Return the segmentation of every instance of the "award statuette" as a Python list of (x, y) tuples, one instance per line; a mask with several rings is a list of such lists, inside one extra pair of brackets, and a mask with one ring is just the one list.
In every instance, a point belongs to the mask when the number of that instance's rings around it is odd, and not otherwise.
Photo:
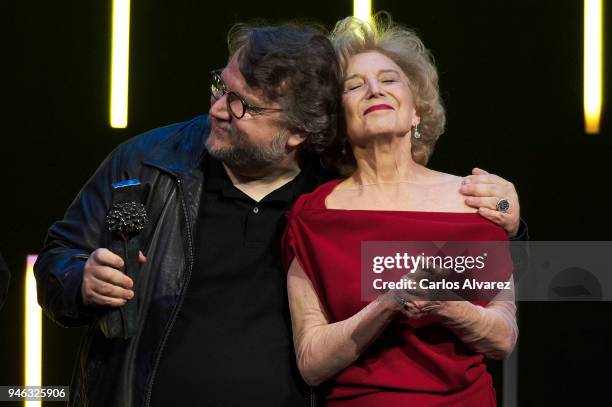
[(143, 190), (143, 185), (137, 180), (128, 180), (112, 184), (113, 192), (113, 202), (106, 219), (106, 224), (112, 236), (112, 241), (108, 249), (124, 259), (124, 265), (121, 270), (131, 278), (133, 282), (134, 297), (121, 307), (113, 309), (103, 316), (100, 322), (101, 329), (107, 338), (121, 338), (126, 339), (132, 337), (136, 333), (138, 322), (138, 306), (139, 298), (137, 290), (138, 273), (140, 266), (138, 259), (140, 246), (140, 234), (148, 220), (145, 206), (141, 202), (141, 197)]

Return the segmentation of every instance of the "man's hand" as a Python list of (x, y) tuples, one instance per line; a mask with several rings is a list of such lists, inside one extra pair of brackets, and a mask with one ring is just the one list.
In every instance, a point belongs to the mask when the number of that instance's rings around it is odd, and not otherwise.
[[(482, 169), (474, 168), (472, 171), (472, 175), (465, 177), (464, 182), (460, 189), (461, 194), (468, 196), (465, 200), (466, 205), (477, 208), (480, 215), (503, 227), (510, 237), (514, 237), (518, 232), (520, 221), (520, 209), (517, 191), (512, 183), (494, 174), (490, 174)], [(499, 212), (496, 208), (498, 201), (503, 198), (510, 202), (510, 207), (507, 213)]]
[[(124, 264), (123, 259), (106, 248), (100, 248), (92, 252), (85, 265), (83, 275), (83, 279), (81, 291), (83, 303), (87, 305), (93, 305), (118, 307), (123, 305), (134, 296), (133, 287), (133, 281), (125, 274), (119, 270)], [(142, 252), (139, 252), (139, 262), (144, 263), (146, 259)]]

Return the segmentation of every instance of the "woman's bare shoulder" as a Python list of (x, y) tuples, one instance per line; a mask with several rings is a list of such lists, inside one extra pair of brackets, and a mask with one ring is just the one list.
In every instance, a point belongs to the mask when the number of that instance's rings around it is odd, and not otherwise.
[(440, 205), (440, 209), (444, 211), (455, 212), (476, 212), (477, 210), (469, 206), (465, 202), (466, 196), (461, 193), (460, 189), (463, 184), (464, 177), (438, 171), (429, 170), (428, 179), (429, 177), (431, 187), (433, 188), (440, 199), (436, 199)]

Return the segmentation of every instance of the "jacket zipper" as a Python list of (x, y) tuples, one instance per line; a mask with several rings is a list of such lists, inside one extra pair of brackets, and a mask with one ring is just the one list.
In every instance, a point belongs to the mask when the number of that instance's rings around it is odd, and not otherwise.
[(191, 225), (189, 215), (186, 206), (181, 178), (177, 176), (177, 181), (179, 192), (181, 199), (181, 204), (186, 223), (187, 231), (188, 252), (189, 260), (187, 268), (187, 274), (184, 279), (184, 282), (177, 305), (171, 317), (169, 325), (165, 332), (154, 363), (151, 375), (150, 383), (148, 387), (144, 403), (144, 407), (149, 407), (156, 373), (166, 343), (174, 324), (179, 311), (181, 308), (184, 301), (185, 293), (190, 280), (193, 266), (193, 251)]

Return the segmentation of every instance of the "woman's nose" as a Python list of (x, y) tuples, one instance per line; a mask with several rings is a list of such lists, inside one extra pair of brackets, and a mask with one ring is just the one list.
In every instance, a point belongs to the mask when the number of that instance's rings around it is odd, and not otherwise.
[(381, 88), (379, 82), (376, 80), (372, 79), (367, 81), (368, 94), (367, 95), (368, 98), (378, 96), (380, 96), (381, 92)]

